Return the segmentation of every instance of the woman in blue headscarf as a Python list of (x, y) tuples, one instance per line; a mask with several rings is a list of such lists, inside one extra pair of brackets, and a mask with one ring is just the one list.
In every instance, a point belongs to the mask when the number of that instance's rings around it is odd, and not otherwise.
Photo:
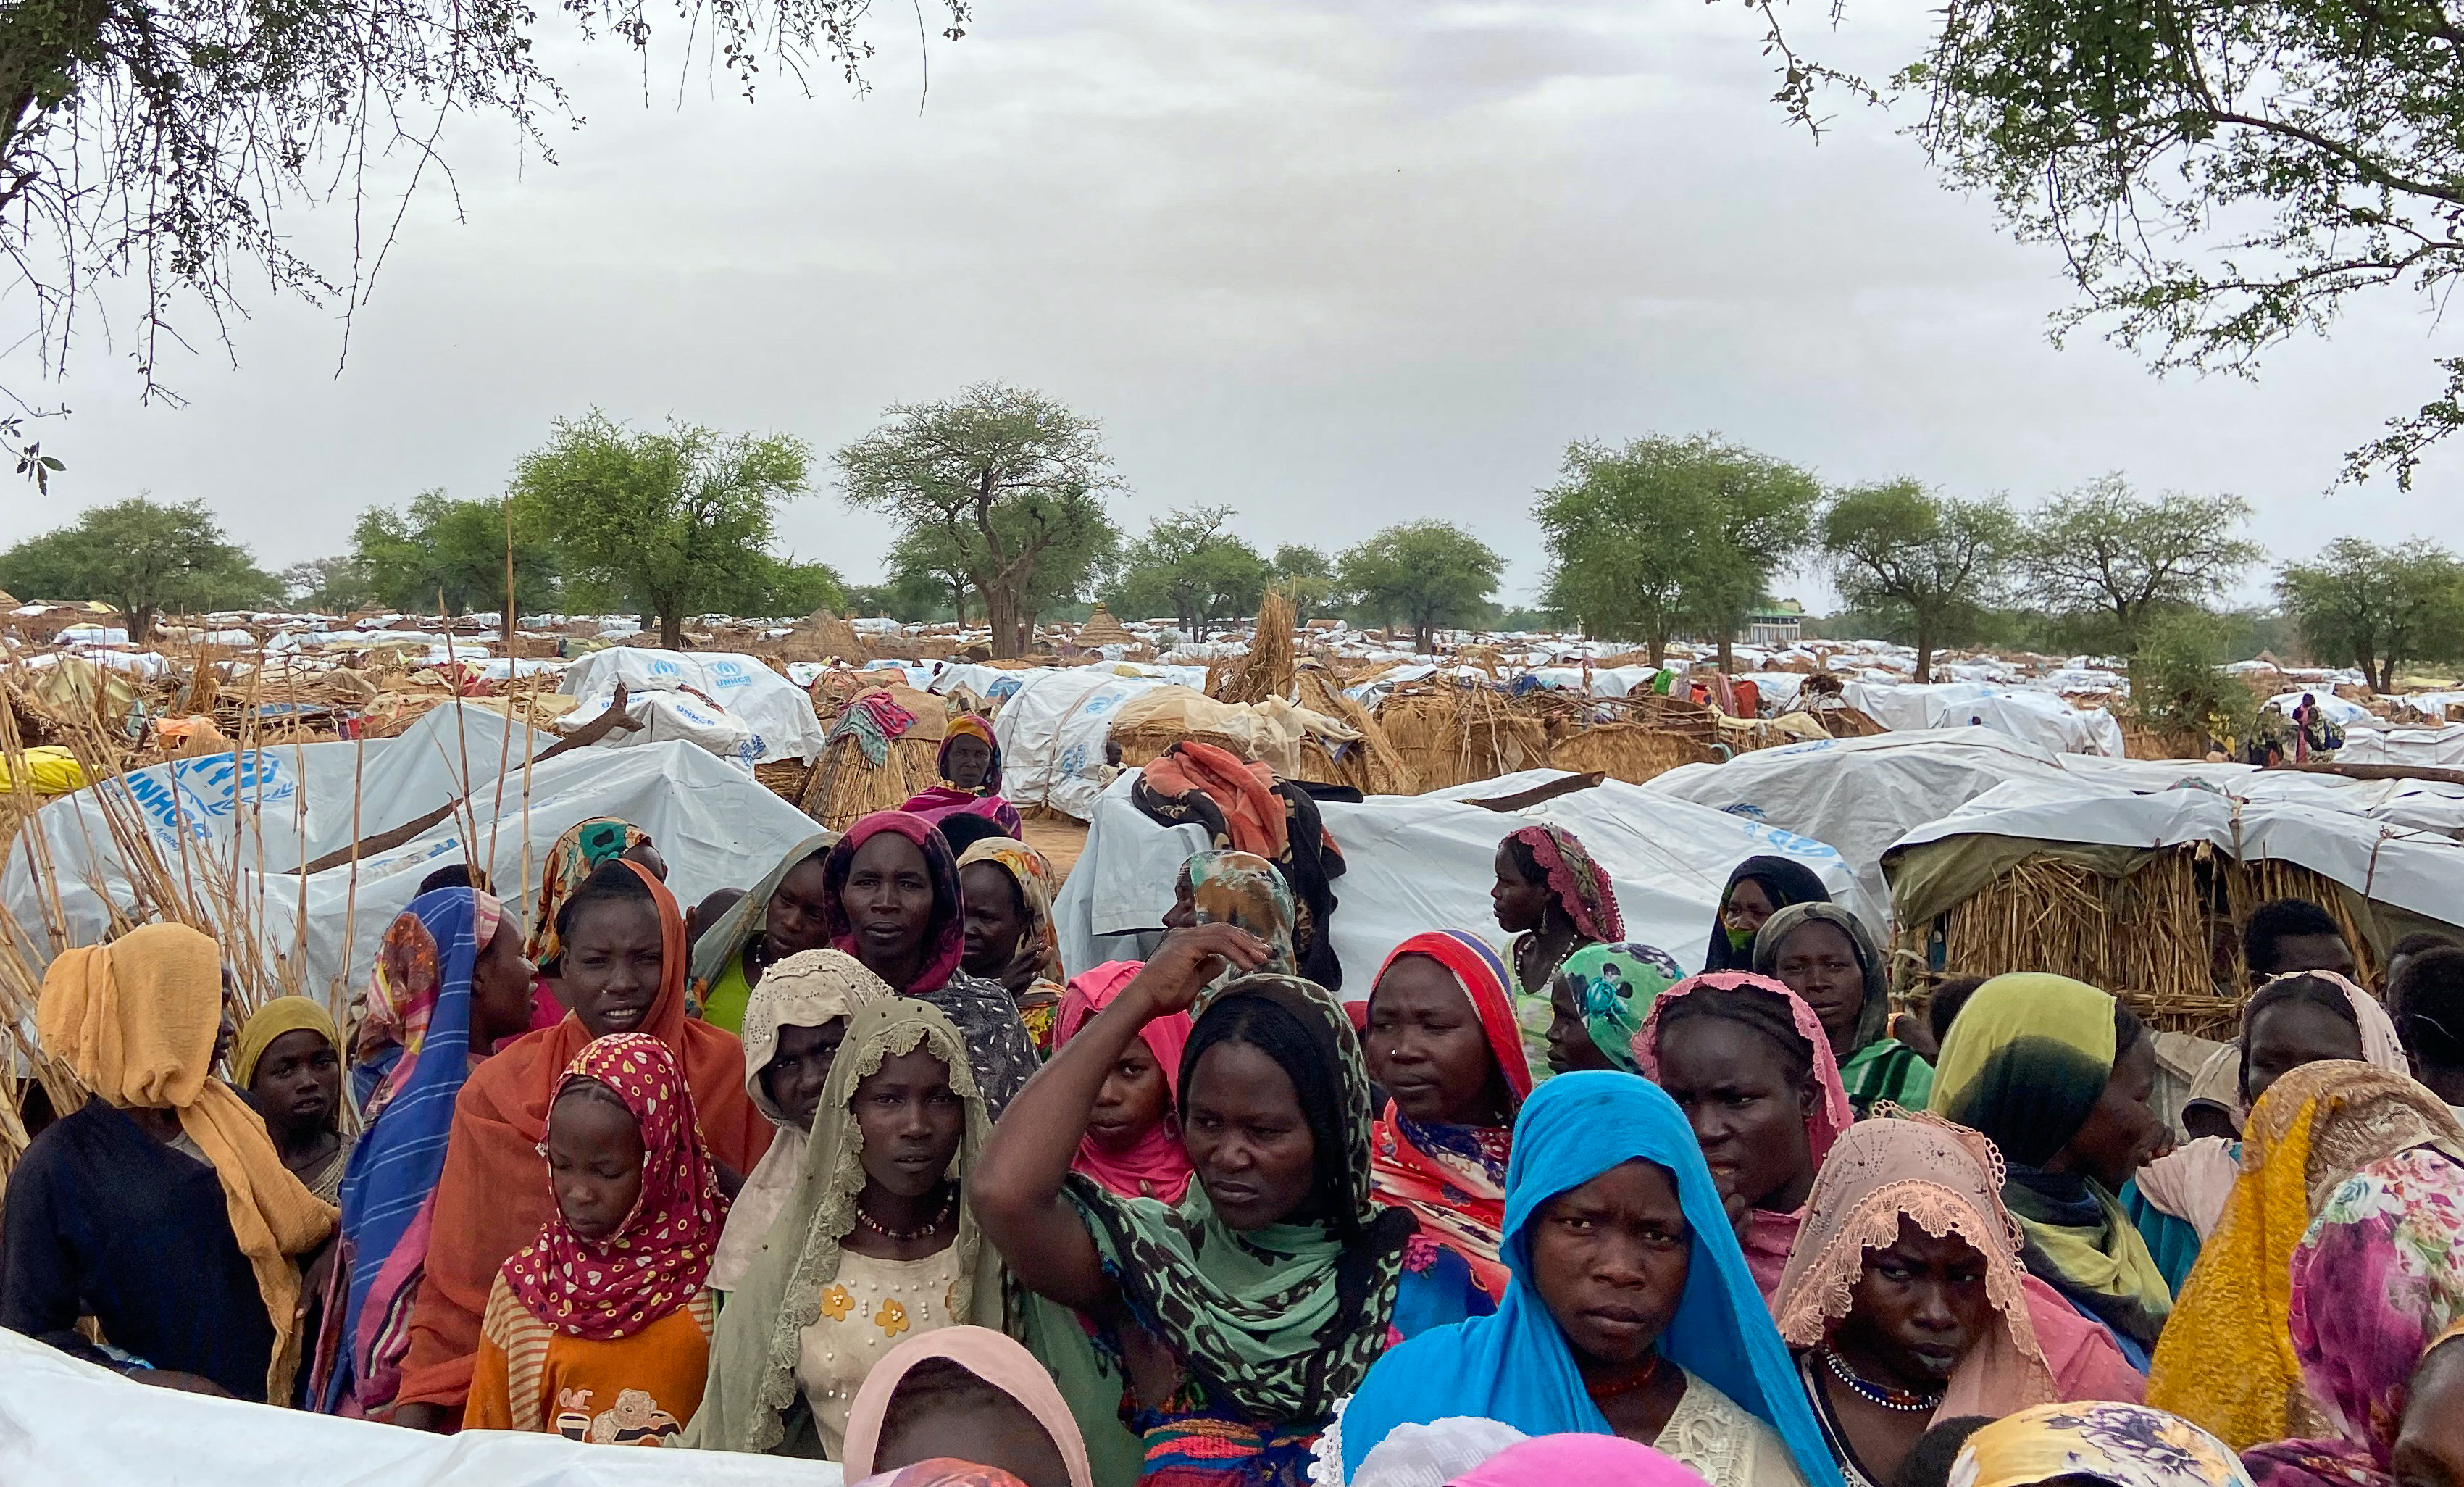
[(349, 1277), (342, 1306), (332, 1308), (306, 1397), (312, 1408), (359, 1416), (385, 1409), (392, 1399), (425, 1256), (433, 1194), (442, 1170), (455, 1102), (473, 1063), (498, 1040), (529, 1029), (532, 967), (523, 958), (521, 925), (492, 896), (467, 887), (450, 887), (420, 895), (398, 916), (381, 942), (354, 1052), (352, 1077), (364, 1123), (341, 1185), (341, 1274)]
[(1498, 1420), (1529, 1434), (1616, 1433), (1654, 1447), (1694, 1469), (1715, 1487), (1839, 1487), (1840, 1481), (1683, 1114), (1659, 1087), (1624, 1072), (1584, 1070), (1544, 1083), (1521, 1108), (1507, 1184), (1503, 1253), (1512, 1274), (1497, 1314), (1432, 1330), (1392, 1348), (1375, 1365), (1320, 1448), (1350, 1481), (1371, 1451), (1398, 1426), (1462, 1416)]

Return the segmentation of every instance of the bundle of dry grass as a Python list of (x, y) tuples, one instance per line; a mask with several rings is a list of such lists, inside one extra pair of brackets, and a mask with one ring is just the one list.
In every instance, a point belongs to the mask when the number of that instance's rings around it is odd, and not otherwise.
[(1350, 785), (1368, 794), (1416, 794), (1425, 788), (1375, 716), (1345, 693), (1337, 679), (1321, 665), (1313, 662), (1297, 670), (1296, 678), (1300, 705), (1339, 720), (1362, 736), (1343, 751), (1341, 759), (1329, 758), (1336, 771), (1331, 782)]
[(1547, 728), (1540, 719), (1490, 688), (1438, 681), (1410, 688), (1391, 696), (1379, 709), (1377, 721), (1421, 790), (1438, 789), (1546, 765), (1548, 753)]
[(1160, 721), (1154, 723), (1111, 730), (1107, 737), (1121, 749), (1121, 765), (1127, 768), (1135, 768), (1164, 754), (1175, 743), (1187, 740), (1221, 748), (1245, 761), (1254, 761), (1253, 751), (1246, 741), (1220, 731), (1193, 728)]
[(1210, 684), (1210, 694), (1225, 701), (1253, 703), (1292, 696), (1297, 661), (1293, 639), (1298, 615), (1289, 595), (1279, 588), (1269, 588), (1263, 600), (1246, 654), (1229, 673), (1220, 691)]
[(1938, 920), (1943, 968), (1927, 981), (2040, 970), (2072, 977), (2113, 992), (2156, 1029), (2224, 1039), (2234, 1035), (2248, 981), (2240, 936), (2252, 911), (2274, 898), (2299, 897), (2327, 907), (2360, 960), (2355, 975), (2366, 984), (2377, 975), (2369, 942), (2352, 920), (2337, 883), (2313, 871), (2278, 859), (2242, 863), (2202, 842), (2152, 854), (2123, 877), (2109, 877), (2082, 864), (2046, 856), (2026, 858)]
[(1548, 761), (1552, 766), (1578, 773), (1601, 772), (1626, 783), (1639, 785), (1683, 764), (1716, 761), (1719, 756), (1708, 744), (1688, 733), (1666, 730), (1634, 722), (1608, 722), (1585, 727), (1564, 737), (1551, 748)]
[(876, 810), (895, 809), (937, 782), (937, 757), (947, 721), (943, 699), (897, 683), (882, 687), (899, 706), (915, 715), (915, 724), (889, 744), (884, 763), (876, 767), (865, 755), (858, 740), (850, 733), (832, 739), (803, 787), (796, 803), (809, 817), (835, 832)]

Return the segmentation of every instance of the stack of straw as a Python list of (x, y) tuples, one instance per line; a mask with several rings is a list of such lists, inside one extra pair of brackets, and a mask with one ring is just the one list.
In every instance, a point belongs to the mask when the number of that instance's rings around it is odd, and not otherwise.
[(842, 831), (865, 815), (883, 810), (893, 810), (937, 782), (937, 757), (947, 720), (943, 699), (894, 682), (885, 688), (901, 707), (915, 715), (916, 722), (902, 737), (891, 741), (884, 765), (872, 766), (855, 738), (846, 734), (832, 741), (811, 772), (797, 803), (806, 815), (832, 831)]
[(1461, 685), (1449, 679), (1413, 685), (1387, 698), (1376, 718), (1400, 759), (1423, 791), (1492, 778), (1547, 764), (1547, 729), (1540, 720), (1486, 685)]

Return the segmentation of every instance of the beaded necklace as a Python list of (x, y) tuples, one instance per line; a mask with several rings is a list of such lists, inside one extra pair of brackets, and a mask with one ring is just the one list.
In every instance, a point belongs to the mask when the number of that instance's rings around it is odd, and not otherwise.
[(1945, 1396), (1943, 1391), (1925, 1394), (1874, 1383), (1858, 1375), (1827, 1343), (1818, 1349), (1822, 1362), (1833, 1376), (1862, 1399), (1882, 1409), (1903, 1412), (1931, 1411), (1939, 1408)]

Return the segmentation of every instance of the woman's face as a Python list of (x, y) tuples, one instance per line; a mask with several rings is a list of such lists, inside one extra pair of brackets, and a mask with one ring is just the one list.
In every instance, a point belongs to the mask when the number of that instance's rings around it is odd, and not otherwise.
[(972, 974), (1000, 981), (1015, 960), (1027, 922), (1019, 888), (1007, 870), (997, 863), (980, 861), (960, 868), (961, 896), (964, 907), (964, 950), (961, 968)]
[(2358, 1026), (2325, 1008), (2298, 998), (2272, 1003), (2252, 1018), (2246, 1032), (2245, 1101), (2252, 1105), (2285, 1074), (2309, 1063), (2332, 1059), (2358, 1060), (2364, 1056)]
[(521, 954), (521, 937), (511, 918), (500, 918), (494, 934), (475, 960), (472, 987), (473, 1009), (470, 1042), (474, 1051), (482, 1051), (497, 1040), (529, 1031), (534, 1014), (533, 966)]
[(1770, 1036), (1729, 1017), (1698, 1015), (1661, 1026), (1659, 1044), (1661, 1085), (1684, 1113), (1697, 1137), (1712, 1175), (1724, 1194), (1740, 1195), (1750, 1207), (1785, 1212), (1802, 1207), (1815, 1175), (1806, 1122), (1813, 1104), (1807, 1081), (1793, 1078), (1785, 1054)]
[(1376, 983), (1370, 997), (1366, 1053), (1371, 1077), (1388, 1093), (1402, 1115), (1420, 1122), (1463, 1125), (1504, 1124), (1506, 1113), (1496, 1106), (1497, 1064), (1471, 1001), (1452, 973), (1431, 957), (1416, 954), (1397, 958)]
[(570, 1089), (552, 1105), (545, 1143), (547, 1164), (558, 1207), (567, 1226), (582, 1239), (601, 1242), (614, 1235), (631, 1213), (641, 1192), (645, 1149), (639, 1126), (629, 1110), (609, 1094), (597, 1096)]
[(1639, 1362), (1670, 1324), (1684, 1290), (1690, 1258), (1691, 1233), (1667, 1170), (1636, 1158), (1549, 1200), (1534, 1213), (1528, 1230), (1532, 1284), (1571, 1345), (1581, 1355), (1604, 1365)]
[(989, 772), (993, 749), (983, 740), (962, 733), (951, 739), (946, 755), (946, 767), (951, 783), (962, 789), (975, 790), (981, 788)]
[(654, 904), (647, 899), (601, 899), (585, 904), (576, 919), (561, 962), (562, 998), (594, 1039), (615, 1033), (640, 1031), (647, 1022), (661, 988), (664, 961), (662, 924)]
[(2165, 1123), (2148, 1104), (2154, 1089), (2156, 1067), (2152, 1040), (2143, 1034), (2116, 1063), (2101, 1098), (2058, 1158), (2064, 1168), (2095, 1179), (2111, 1191), (2116, 1191), (2166, 1143)]
[(817, 854), (799, 863), (781, 878), (768, 905), (763, 925), (764, 939), (775, 959), (830, 946), (826, 880), (825, 854)]
[(2464, 1344), (2451, 1342), (2431, 1350), (2413, 1377), (2411, 1390), (2390, 1455), (2390, 1469), (2396, 1487), (2464, 1487)]
[(1491, 895), (1494, 917), (1501, 927), (1510, 935), (1538, 930), (1545, 925), (1552, 897), (1546, 882), (1525, 878), (1510, 848), (1511, 837), (1498, 847), (1494, 863), (1495, 879)]
[(1228, 1040), (1209, 1047), (1192, 1069), (1184, 1118), (1184, 1145), (1193, 1167), (1219, 1217), (1234, 1232), (1253, 1232), (1294, 1216), (1309, 1203), (1314, 1184), (1314, 1139), (1291, 1078), (1272, 1057), (1253, 1045)]
[(1192, 926), (1198, 922), (1195, 891), (1190, 879), (1188, 869), (1185, 864), (1176, 879), (1174, 904), (1162, 918), (1162, 927), (1168, 930)]
[(1851, 1293), (1851, 1307), (1835, 1331), (1833, 1343), (1858, 1372), (1918, 1392), (1937, 1392), (1996, 1319), (1986, 1290), (1986, 1258), (1958, 1233), (1933, 1237), (1912, 1219), (1903, 1216), (1897, 1239), (1888, 1247), (1864, 1251), (1862, 1271)]
[(269, 1043), (258, 1058), (248, 1089), (259, 1112), (276, 1131), (309, 1132), (331, 1128), (339, 1106), (341, 1074), (340, 1057), (332, 1043), (320, 1032), (304, 1028), (283, 1032)]
[(856, 939), (858, 959), (880, 975), (886, 966), (911, 975), (922, 948), (935, 908), (935, 892), (926, 857), (920, 846), (894, 832), (882, 831), (866, 841), (853, 854), (841, 899)]
[(885, 1056), (878, 1068), (856, 1084), (852, 1104), (862, 1140), (861, 1162), (869, 1185), (897, 1197), (921, 1198), (942, 1182), (964, 1133), (964, 1102), (951, 1087), (947, 1066), (932, 1053), (921, 1047), (907, 1054)]
[(1779, 948), (1774, 965), (1775, 977), (1805, 1000), (1820, 1022), (1835, 1053), (1850, 1046), (1863, 1008), (1865, 977), (1851, 938), (1839, 925), (1813, 919), (1792, 931)]
[(1731, 886), (1722, 909), (1722, 921), (1727, 929), (1749, 936), (1756, 934), (1777, 908), (1762, 884), (1754, 878), (1741, 878)]
[(775, 1053), (762, 1071), (763, 1087), (773, 1104), (797, 1127), (809, 1130), (825, 1083), (848, 1024), (845, 1016), (829, 1019), (817, 1026), (781, 1025), (778, 1030)]
[(1143, 1037), (1133, 1038), (1100, 1087), (1088, 1125), (1088, 1134), (1105, 1150), (1118, 1152), (1132, 1148), (1147, 1132), (1169, 1115), (1170, 1086), (1159, 1060)]
[(1597, 1046), (1578, 1003), (1579, 993), (1572, 978), (1559, 973), (1551, 978), (1552, 1019), (1548, 1032), (1549, 1061), (1553, 1072), (1561, 1074), (1582, 1070), (1609, 1070), (1618, 1066)]

